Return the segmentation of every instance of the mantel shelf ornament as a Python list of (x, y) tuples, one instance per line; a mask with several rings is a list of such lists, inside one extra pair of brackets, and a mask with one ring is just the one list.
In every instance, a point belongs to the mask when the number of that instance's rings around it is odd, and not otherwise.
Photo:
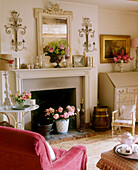
[(98, 49), (95, 48), (95, 42), (93, 42), (93, 48), (90, 50), (89, 48), (91, 47), (91, 43), (90, 45), (88, 39), (90, 33), (90, 37), (93, 38), (94, 38), (94, 36), (95, 30), (89, 29), (89, 27), (92, 27), (92, 23), (91, 25), (90, 20), (89, 18), (83, 18), (83, 21), (82, 26), (86, 28), (82, 28), (78, 30), (79, 32), (79, 36), (82, 37), (83, 37), (85, 33), (86, 40), (83, 45), (84, 46), (84, 50), (87, 52), (92, 52)]

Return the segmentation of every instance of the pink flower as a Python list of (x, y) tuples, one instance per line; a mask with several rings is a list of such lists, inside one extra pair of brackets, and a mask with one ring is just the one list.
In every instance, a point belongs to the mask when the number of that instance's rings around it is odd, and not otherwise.
[(26, 96), (22, 96), (22, 99), (25, 100), (28, 98)]
[(71, 110), (71, 106), (69, 105), (66, 107), (67, 111), (70, 111)]
[(60, 117), (64, 117), (64, 115), (60, 115)]
[(58, 47), (62, 50), (64, 49), (64, 45), (62, 44)]
[(31, 94), (29, 93), (24, 94), (27, 96), (28, 96)]
[(47, 50), (52, 53), (53, 53), (54, 49), (55, 48), (51, 47)]
[(118, 61), (117, 57), (114, 57), (114, 61), (117, 62)]
[(54, 109), (50, 107), (49, 110), (50, 113), (54, 113)]
[(57, 120), (59, 118), (59, 114), (56, 114), (52, 117)]
[(121, 55), (118, 55), (117, 58), (120, 59), (122, 58)]
[(74, 116), (74, 112), (68, 112), (69, 116)]
[(59, 107), (58, 110), (59, 113), (62, 113), (63, 109), (62, 107)]
[(75, 111), (75, 107), (73, 106), (70, 107), (74, 110), (72, 111)]
[(68, 118), (69, 116), (69, 115), (66, 111), (64, 114), (64, 118)]

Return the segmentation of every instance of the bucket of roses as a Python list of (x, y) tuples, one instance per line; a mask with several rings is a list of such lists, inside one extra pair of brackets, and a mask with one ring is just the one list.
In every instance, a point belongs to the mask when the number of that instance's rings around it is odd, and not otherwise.
[(60, 105), (59, 108), (56, 110), (52, 108), (46, 109), (46, 115), (45, 113), (46, 118), (48, 115), (48, 117), (52, 115), (53, 121), (55, 121), (56, 125), (57, 132), (60, 134), (67, 134), (68, 132), (69, 123), (69, 119), (75, 119), (75, 117), (79, 111), (79, 109), (76, 110), (74, 106), (72, 106), (68, 105), (64, 110)]

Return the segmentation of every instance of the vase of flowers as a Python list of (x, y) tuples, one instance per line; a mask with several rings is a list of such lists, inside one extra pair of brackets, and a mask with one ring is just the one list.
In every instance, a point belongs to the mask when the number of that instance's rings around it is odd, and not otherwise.
[(60, 62), (61, 62), (63, 58), (69, 58), (67, 57), (68, 55), (69, 49), (68, 42), (65, 40), (62, 40), (58, 41), (53, 41), (49, 43), (43, 48), (43, 50), (45, 54), (45, 56), (50, 56), (50, 62), (52, 63), (56, 63), (58, 64), (54, 67), (56, 68), (60, 68), (61, 66), (60, 67)]
[(11, 98), (15, 101), (18, 109), (24, 109), (24, 103), (27, 99), (31, 99), (31, 93), (25, 92), (24, 90), (21, 94), (18, 90), (17, 92), (14, 96), (14, 94), (11, 94)]
[(55, 120), (57, 131), (58, 133), (62, 134), (66, 134), (68, 132), (69, 120), (70, 119), (74, 119), (77, 114), (79, 109), (75, 110), (75, 107), (73, 106), (68, 105), (64, 110), (60, 105), (59, 108), (56, 110), (52, 108), (46, 109), (45, 112), (46, 112), (45, 116), (47, 117), (47, 116), (52, 118), (54, 123)]
[(123, 51), (119, 54), (118, 54), (114, 52), (114, 63), (115, 61), (116, 65), (117, 63), (120, 68), (120, 72), (124, 72), (124, 68), (125, 64), (130, 63), (130, 61), (134, 59), (134, 58), (129, 57), (128, 53), (126, 53)]

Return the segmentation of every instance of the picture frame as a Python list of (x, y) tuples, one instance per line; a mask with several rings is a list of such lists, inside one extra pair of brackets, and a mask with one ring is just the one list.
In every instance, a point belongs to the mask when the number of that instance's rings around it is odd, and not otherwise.
[(113, 53), (116, 52), (118, 54), (120, 54), (123, 49), (126, 53), (128, 53), (130, 52), (130, 42), (131, 38), (130, 35), (100, 35), (100, 63), (114, 63), (114, 57)]
[(85, 65), (85, 57), (82, 55), (75, 55), (71, 56), (73, 57), (73, 66), (76, 67), (84, 67)]

